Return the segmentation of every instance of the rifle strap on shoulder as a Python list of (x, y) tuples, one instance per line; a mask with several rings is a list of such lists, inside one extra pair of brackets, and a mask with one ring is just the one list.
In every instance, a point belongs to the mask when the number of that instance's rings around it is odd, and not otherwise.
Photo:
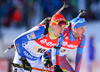
[(47, 23), (46, 26), (46, 28), (43, 35), (46, 35), (48, 32), (49, 23)]

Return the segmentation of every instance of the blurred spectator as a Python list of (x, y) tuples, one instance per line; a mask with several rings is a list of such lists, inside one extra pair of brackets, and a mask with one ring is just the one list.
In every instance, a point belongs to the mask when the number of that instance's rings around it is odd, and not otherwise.
[(60, 9), (62, 5), (62, 1), (60, 0), (42, 0), (41, 3), (42, 9), (43, 7), (44, 18), (48, 16), (51, 17), (54, 13), (55, 15), (56, 11)]
[(88, 61), (87, 65), (88, 63), (87, 67), (88, 65), (87, 69), (88, 67), (88, 72), (92, 72), (93, 60), (94, 62), (95, 57), (95, 53), (94, 40), (94, 36), (91, 36), (89, 40), (89, 44), (87, 50), (88, 48), (88, 60), (87, 63)]
[[(64, 9), (62, 12), (63, 15), (65, 16), (66, 20), (70, 21), (73, 17), (74, 10), (73, 5), (72, 5), (70, 0), (62, 0), (62, 2), (66, 2), (64, 3), (69, 5), (69, 7)], [(75, 17), (76, 17), (76, 16), (75, 15)]]
[(11, 23), (12, 15), (16, 8), (17, 7), (12, 7), (10, 11), (9, 9), (9, 11), (6, 15), (4, 19), (4, 24), (3, 22), (4, 26), (9, 27)]
[(19, 24), (21, 22), (22, 18), (22, 10), (19, 8), (15, 6), (13, 7), (12, 8), (7, 14), (4, 19), (4, 26), (8, 27), (12, 24), (11, 23), (15, 24)]
[(87, 5), (87, 11), (86, 18), (89, 20), (100, 20), (100, 0), (88, 0), (86, 1)]
[(76, 16), (77, 16), (79, 11), (78, 10), (78, 0), (71, 0), (70, 2), (73, 7), (73, 13), (72, 14), (74, 19)]
[(4, 19), (4, 18), (6, 15), (8, 11), (7, 7), (6, 2), (5, 0), (1, 0), (0, 3), (0, 19), (1, 25), (3, 23)]
[(22, 17), (22, 12), (20, 8), (15, 8), (17, 9), (13, 12), (12, 16), (12, 20), (16, 22), (17, 23), (19, 23), (21, 21)]
[(92, 11), (89, 9), (87, 9), (86, 12), (85, 16), (86, 20), (95, 20), (96, 19), (95, 16), (94, 12), (90, 12)]

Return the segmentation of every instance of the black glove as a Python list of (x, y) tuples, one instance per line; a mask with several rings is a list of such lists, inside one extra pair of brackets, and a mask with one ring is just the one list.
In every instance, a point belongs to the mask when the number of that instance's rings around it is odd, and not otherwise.
[(54, 66), (54, 71), (59, 72), (63, 72), (61, 68), (57, 65)]
[(22, 62), (24, 69), (27, 70), (31, 72), (32, 70), (32, 68), (29, 62), (27, 61), (25, 56), (22, 56), (20, 59)]
[(48, 58), (47, 57), (44, 61), (44, 66), (47, 67), (51, 67), (52, 63), (50, 59)]

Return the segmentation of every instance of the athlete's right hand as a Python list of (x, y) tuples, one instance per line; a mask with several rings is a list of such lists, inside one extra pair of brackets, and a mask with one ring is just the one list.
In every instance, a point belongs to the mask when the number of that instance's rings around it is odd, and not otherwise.
[(54, 71), (57, 72), (63, 72), (61, 68), (57, 65), (54, 66)]
[(30, 71), (32, 70), (32, 68), (30, 64), (27, 60), (25, 56), (22, 56), (20, 59), (22, 62), (24, 69)]
[(44, 66), (47, 67), (51, 67), (52, 63), (50, 59), (48, 58), (47, 57), (44, 61)]

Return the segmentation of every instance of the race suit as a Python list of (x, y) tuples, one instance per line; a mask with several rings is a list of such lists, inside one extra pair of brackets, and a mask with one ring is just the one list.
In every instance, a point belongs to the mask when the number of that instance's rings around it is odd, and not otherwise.
[[(60, 65), (60, 67), (66, 71), (75, 72), (73, 71), (78, 72), (79, 72), (80, 67), (82, 59), (83, 49), (83, 48), (85, 44), (85, 37), (83, 34), (82, 38), (74, 38), (73, 34), (72, 33), (72, 29), (68, 28), (66, 28), (64, 32), (65, 32), (63, 36), (64, 40), (61, 48), (59, 49), (57, 49), (53, 48), (46, 52), (44, 53), (47, 54), (48, 54), (50, 58), (51, 54), (53, 55), (52, 58), (53, 66), (57, 65), (55, 64)], [(75, 64), (76, 62), (75, 66), (75, 70), (74, 70), (66, 57), (66, 56), (68, 52), (69, 51), (74, 49), (77, 48), (76, 60)], [(59, 48), (61, 45), (58, 45)]]
[[(31, 67), (34, 67), (43, 69), (44, 67), (44, 66), (40, 60), (41, 60), (41, 55), (43, 55), (43, 53), (52, 48), (58, 43), (58, 38), (54, 39), (51, 39), (50, 34), (49, 36), (49, 32), (44, 36), (41, 35), (44, 33), (45, 29), (46, 26), (44, 25), (39, 25), (34, 27), (28, 31), (24, 33), (23, 33), (14, 40), (14, 44), (17, 50), (16, 54), (15, 55), (13, 63), (22, 64), (22, 63), (19, 59), (22, 57), (20, 56), (25, 56), (27, 60), (31, 65)], [(27, 71), (22, 68), (17, 68), (17, 72), (30, 72), (28, 71)], [(39, 71), (33, 70), (31, 71), (33, 72), (37, 72)]]

